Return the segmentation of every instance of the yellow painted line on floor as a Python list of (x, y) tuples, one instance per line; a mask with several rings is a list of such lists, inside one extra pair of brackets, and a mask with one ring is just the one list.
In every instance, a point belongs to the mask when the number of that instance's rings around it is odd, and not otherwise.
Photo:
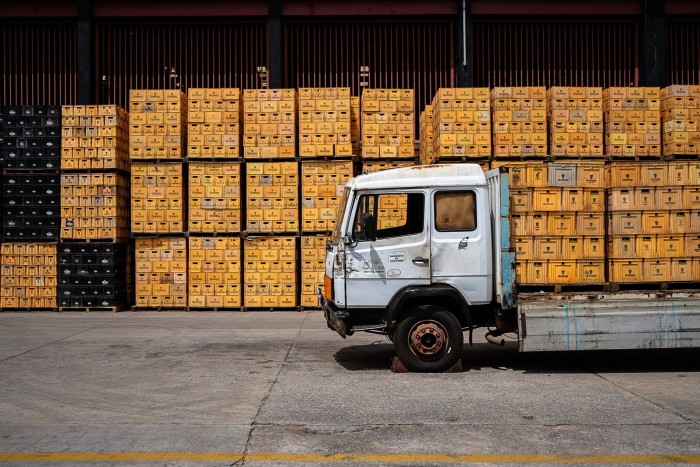
[(143, 462), (188, 461), (192, 462), (233, 461), (244, 459), (249, 462), (359, 463), (394, 463), (398, 464), (419, 463), (531, 463), (574, 464), (578, 463), (601, 464), (666, 464), (675, 463), (700, 465), (700, 454), (643, 454), (635, 455), (613, 454), (608, 455), (568, 454), (468, 454), (452, 455), (433, 453), (392, 454), (370, 453), (348, 453), (328, 455), (313, 453), (254, 452), (245, 454), (241, 452), (0, 452), (0, 462)]

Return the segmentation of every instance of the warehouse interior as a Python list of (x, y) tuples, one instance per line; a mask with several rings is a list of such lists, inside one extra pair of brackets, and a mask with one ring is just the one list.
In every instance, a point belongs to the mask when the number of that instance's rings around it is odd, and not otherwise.
[[(323, 254), (344, 184), (352, 175), (417, 163), (476, 162), (486, 169), (508, 166), (511, 171), (513, 240), (521, 285), (573, 285), (693, 283), (700, 278), (700, 3), (689, 0), (553, 0), (372, 1), (272, 0), (265, 2), (221, 1), (107, 1), (103, 0), (29, 1), (4, 5), (0, 13), (2, 58), (3, 218), (3, 309), (98, 309), (98, 302), (72, 298), (94, 286), (109, 296), (100, 308), (181, 309), (295, 309), (316, 307), (316, 288), (323, 285)], [(400, 225), (405, 198), (388, 199), (385, 229)], [(97, 284), (76, 276), (89, 270), (104, 282)], [(52, 193), (33, 193), (33, 186), (49, 186)], [(40, 283), (27, 278), (42, 270)], [(15, 206), (34, 202), (31, 212)], [(111, 219), (97, 226), (90, 218)]]

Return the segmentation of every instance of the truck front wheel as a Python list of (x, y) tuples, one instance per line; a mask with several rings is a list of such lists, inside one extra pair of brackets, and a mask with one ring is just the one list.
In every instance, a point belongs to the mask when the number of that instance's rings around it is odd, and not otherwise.
[(400, 319), (393, 337), (395, 352), (407, 369), (418, 372), (437, 372), (444, 371), (454, 366), (461, 357), (463, 348), (463, 333), (459, 322), (453, 314), (441, 307), (430, 305), (422, 305), (411, 310)]

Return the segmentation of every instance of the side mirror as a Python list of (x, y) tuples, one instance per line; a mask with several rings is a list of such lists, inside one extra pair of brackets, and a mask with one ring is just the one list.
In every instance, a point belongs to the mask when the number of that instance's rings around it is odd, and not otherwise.
[(362, 232), (365, 238), (370, 241), (376, 241), (377, 237), (376, 221), (371, 213), (364, 213), (362, 219), (361, 228), (362, 226)]

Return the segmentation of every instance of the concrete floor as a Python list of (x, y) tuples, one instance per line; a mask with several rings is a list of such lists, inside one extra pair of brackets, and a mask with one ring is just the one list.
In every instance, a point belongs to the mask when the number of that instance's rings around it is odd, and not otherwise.
[(0, 317), (0, 463), (33, 460), (35, 464), (158, 465), (292, 465), (308, 463), (328, 465), (426, 465), (469, 462), (525, 465), (579, 462), (585, 464), (700, 463), (700, 350), (533, 354), (517, 354), (514, 342), (501, 349), (482, 342), (480, 330), (476, 345), (465, 350), (462, 374), (393, 374), (389, 370), (393, 349), (383, 337), (363, 333), (344, 340), (326, 328), (321, 313), (125, 313), (113, 314), (3, 313)]

